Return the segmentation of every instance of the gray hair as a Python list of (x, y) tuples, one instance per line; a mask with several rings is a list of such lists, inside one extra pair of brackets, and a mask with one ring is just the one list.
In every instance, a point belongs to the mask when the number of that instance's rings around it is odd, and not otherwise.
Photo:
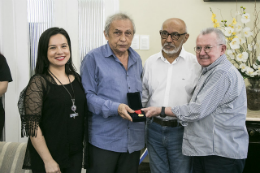
[(108, 35), (111, 23), (116, 20), (130, 20), (132, 24), (133, 28), (133, 34), (135, 34), (136, 28), (135, 30), (135, 25), (132, 19), (127, 15), (123, 13), (117, 13), (113, 15), (108, 17), (105, 23), (105, 34)]
[(218, 42), (221, 44), (227, 45), (226, 44), (226, 39), (223, 33), (220, 29), (210, 27), (210, 28), (203, 29), (200, 34), (203, 35), (209, 34), (213, 32), (216, 34)]

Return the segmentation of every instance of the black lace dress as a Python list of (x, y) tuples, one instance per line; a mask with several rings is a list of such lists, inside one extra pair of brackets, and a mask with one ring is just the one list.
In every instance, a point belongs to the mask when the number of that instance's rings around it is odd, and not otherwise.
[[(72, 104), (71, 97), (62, 85), (58, 85), (55, 81), (49, 74), (43, 75), (39, 75), (35, 74), (30, 80), (28, 85), (21, 93), (18, 104), (19, 110), (21, 116), (22, 128), (21, 136), (37, 136), (37, 127), (40, 126), (48, 148), (54, 160), (59, 164), (60, 168), (68, 168), (70, 165), (70, 155), (73, 155), (83, 151), (83, 138), (85, 138), (84, 147), (85, 151), (87, 151), (87, 114), (88, 112), (85, 94), (78, 73), (72, 84), (75, 94), (75, 104), (77, 108), (76, 112), (80, 115), (74, 118), (70, 118), (70, 114), (74, 112), (71, 109)], [(45, 171), (44, 164), (41, 158), (33, 146), (29, 137), (23, 167), (23, 169), (31, 169), (35, 171)], [(71, 86), (68, 84), (64, 85), (71, 94), (73, 93)], [(87, 157), (87, 152), (85, 152), (84, 159), (84, 166), (86, 169)], [(86, 132), (84, 136), (84, 131)]]

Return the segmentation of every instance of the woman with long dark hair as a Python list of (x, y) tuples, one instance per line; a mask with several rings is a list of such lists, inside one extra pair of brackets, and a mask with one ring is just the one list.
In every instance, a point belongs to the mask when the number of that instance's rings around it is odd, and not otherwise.
[[(43, 32), (39, 40), (38, 49), (38, 54), (35, 73), (31, 78), (27, 87), (22, 91), (18, 105), (21, 116), (22, 126), (22, 136), (29, 136), (28, 144), (24, 162), (23, 169), (32, 169), (33, 173), (40, 173), (44, 172), (51, 173), (80, 173), (82, 165), (84, 129), (87, 124), (87, 107), (86, 100), (80, 77), (76, 72), (72, 62), (71, 47), (71, 42), (68, 34), (63, 28), (50, 28)], [(87, 133), (85, 133), (85, 140), (87, 137)], [(88, 161), (85, 157), (84, 161)], [(85, 151), (85, 156), (88, 155)]]
[(0, 51), (0, 140), (2, 139), (3, 127), (4, 127), (5, 119), (5, 112), (2, 103), (2, 98), (3, 94), (7, 91), (8, 83), (12, 81), (11, 73), (9, 67), (5, 58)]

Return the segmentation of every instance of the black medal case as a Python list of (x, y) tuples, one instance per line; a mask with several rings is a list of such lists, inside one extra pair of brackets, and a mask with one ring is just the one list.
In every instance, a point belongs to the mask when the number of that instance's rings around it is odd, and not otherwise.
[(127, 93), (128, 104), (130, 108), (134, 110), (135, 111), (139, 110), (143, 113), (139, 114), (135, 113), (129, 113), (128, 111), (129, 114), (132, 118), (133, 122), (144, 122), (146, 121), (146, 117), (144, 112), (140, 110), (142, 107), (140, 92), (137, 92), (133, 93)]

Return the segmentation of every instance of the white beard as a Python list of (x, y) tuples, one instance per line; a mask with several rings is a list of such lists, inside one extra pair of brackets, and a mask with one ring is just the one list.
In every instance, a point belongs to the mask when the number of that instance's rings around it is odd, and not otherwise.
[(181, 48), (183, 44), (182, 45), (183, 41), (184, 40), (182, 40), (179, 46), (180, 47), (175, 47), (175, 45), (173, 50), (168, 50), (164, 49), (164, 46), (169, 45), (166, 43), (164, 44), (162, 48), (162, 49), (166, 54), (171, 55), (172, 55), (178, 52)]

